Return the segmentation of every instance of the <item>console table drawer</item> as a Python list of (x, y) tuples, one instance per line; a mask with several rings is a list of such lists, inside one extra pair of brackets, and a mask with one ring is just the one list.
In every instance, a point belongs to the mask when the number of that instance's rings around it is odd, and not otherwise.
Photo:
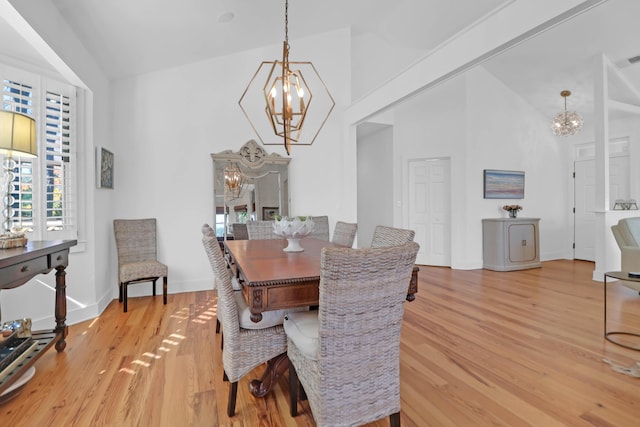
[(51, 268), (55, 268), (60, 266), (64, 266), (64, 267), (68, 266), (68, 260), (69, 252), (68, 250), (64, 250), (62, 251), (56, 252), (51, 254), (50, 257), (50, 263), (49, 267)]
[(42, 257), (5, 267), (2, 270), (3, 282), (10, 283), (30, 278), (39, 273), (45, 272), (49, 269), (46, 257)]

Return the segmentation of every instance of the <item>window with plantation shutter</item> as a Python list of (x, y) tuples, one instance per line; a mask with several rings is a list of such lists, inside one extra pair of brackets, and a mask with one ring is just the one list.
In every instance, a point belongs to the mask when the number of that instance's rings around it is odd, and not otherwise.
[(0, 67), (3, 85), (3, 109), (22, 113), (34, 118), (36, 122), (38, 153), (37, 159), (14, 155), (15, 166), (11, 192), (13, 201), (11, 222), (14, 228), (21, 228), (30, 233), (29, 238), (37, 240), (77, 238), (76, 168), (74, 124), (75, 88), (70, 85), (8, 67)]
[(60, 231), (72, 225), (73, 216), (71, 212), (73, 192), (71, 190), (72, 186), (70, 181), (71, 173), (70, 167), (71, 155), (70, 126), (70, 97), (57, 93), (46, 91), (46, 110), (44, 123), (45, 127), (44, 156), (45, 169), (44, 182), (46, 225), (48, 231)]

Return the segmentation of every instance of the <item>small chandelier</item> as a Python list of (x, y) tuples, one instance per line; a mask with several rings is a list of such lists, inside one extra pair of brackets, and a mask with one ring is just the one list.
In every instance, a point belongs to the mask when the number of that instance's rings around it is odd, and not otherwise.
[(573, 111), (567, 111), (567, 97), (571, 95), (571, 92), (567, 90), (563, 90), (560, 94), (564, 99), (564, 111), (557, 114), (552, 121), (551, 128), (554, 134), (558, 136), (567, 136), (577, 134), (581, 129), (583, 124), (583, 120), (577, 112)]
[[(313, 143), (335, 105), (333, 98), (311, 62), (289, 62), (290, 46), (288, 42), (288, 0), (285, 0), (285, 39), (283, 43), (282, 61), (262, 62), (239, 100), (239, 105), (259, 138), (264, 145), (278, 145), (283, 143), (286, 151), (289, 156), (291, 145), (309, 145)], [(266, 135), (273, 135), (277, 137), (276, 142), (269, 142)], [(310, 139), (305, 141), (302, 134), (303, 126)], [(267, 120), (256, 120), (266, 114)], [(310, 87), (314, 87), (313, 93)]]
[(230, 164), (224, 168), (224, 172), (225, 186), (227, 197), (230, 200), (241, 198), (244, 192), (246, 185), (246, 179), (244, 175), (236, 164)]

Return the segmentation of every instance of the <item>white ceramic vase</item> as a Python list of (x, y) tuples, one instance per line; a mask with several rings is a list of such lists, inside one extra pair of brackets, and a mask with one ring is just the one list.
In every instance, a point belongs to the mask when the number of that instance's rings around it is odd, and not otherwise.
[(274, 221), (273, 226), (274, 233), (277, 235), (287, 239), (288, 245), (282, 250), (286, 252), (301, 252), (305, 249), (300, 245), (300, 239), (310, 234), (313, 230), (314, 224), (311, 217), (297, 217), (291, 218), (283, 217), (282, 219)]
[(304, 249), (300, 244), (300, 239), (298, 238), (287, 238), (288, 245), (283, 250), (283, 251), (288, 252), (300, 252), (304, 251)]

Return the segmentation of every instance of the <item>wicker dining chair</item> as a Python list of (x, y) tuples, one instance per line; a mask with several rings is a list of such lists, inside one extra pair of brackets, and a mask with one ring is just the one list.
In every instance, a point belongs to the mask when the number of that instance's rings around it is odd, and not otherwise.
[(113, 223), (118, 262), (119, 302), (124, 302), (124, 312), (128, 312), (128, 285), (145, 282), (152, 282), (153, 296), (156, 296), (156, 283), (159, 278), (163, 277), (163, 303), (167, 305), (167, 285), (168, 267), (157, 260), (156, 218), (149, 219), (115, 219)]
[(270, 360), (286, 351), (286, 337), (280, 319), (280, 324), (271, 325), (267, 323), (251, 325), (256, 329), (241, 328), (240, 319), (246, 317), (241, 314), (246, 311), (248, 307), (240, 307), (242, 295), (233, 289), (231, 275), (219, 246), (216, 237), (209, 232), (211, 227), (205, 224), (202, 228), (202, 241), (213, 271), (216, 282), (218, 298), (217, 306), (218, 318), (222, 324), (224, 335), (224, 343), (222, 358), (225, 377), (230, 383), (227, 411), (228, 416), (233, 416), (235, 411), (238, 381), (256, 367)]
[(353, 245), (357, 230), (357, 223), (348, 223), (340, 221), (337, 221), (335, 226), (333, 235), (332, 242), (343, 246), (351, 248)]
[(415, 234), (416, 233), (412, 230), (396, 228), (379, 225), (375, 228), (371, 244), (371, 248), (375, 248), (402, 245), (413, 241)]
[[(214, 229), (209, 226), (202, 228), (202, 233), (205, 234), (212, 239), (217, 239), (216, 234)], [(220, 312), (216, 312), (216, 327), (215, 331), (218, 335), (221, 331)], [(236, 278), (232, 277), (232, 286), (235, 292), (241, 292), (241, 286)], [(221, 340), (221, 349), (223, 349), (224, 343), (223, 337)], [(214, 282), (213, 289), (215, 289), (215, 280)], [(227, 267), (229, 270), (229, 266), (227, 263)], [(221, 252), (224, 249), (220, 248)]]
[(318, 426), (354, 426), (372, 422), (389, 416), (391, 426), (400, 426), (400, 339), (406, 287), (411, 276), (419, 245), (413, 242), (400, 246), (370, 249), (326, 248), (322, 251), (318, 311), (288, 313), (284, 323), (290, 362), (290, 413), (296, 417), (299, 383), (304, 388), (312, 414)]
[(246, 223), (233, 223), (232, 227), (233, 233), (233, 239), (236, 240), (247, 240), (249, 239), (247, 227)]
[(328, 241), (330, 240), (329, 221), (328, 216), (312, 216), (312, 218), (314, 225), (313, 229), (309, 237), (313, 237), (321, 240)]
[(246, 223), (247, 227), (248, 237), (251, 240), (258, 240), (279, 239), (283, 238), (274, 233), (273, 226), (274, 221), (251, 220)]

